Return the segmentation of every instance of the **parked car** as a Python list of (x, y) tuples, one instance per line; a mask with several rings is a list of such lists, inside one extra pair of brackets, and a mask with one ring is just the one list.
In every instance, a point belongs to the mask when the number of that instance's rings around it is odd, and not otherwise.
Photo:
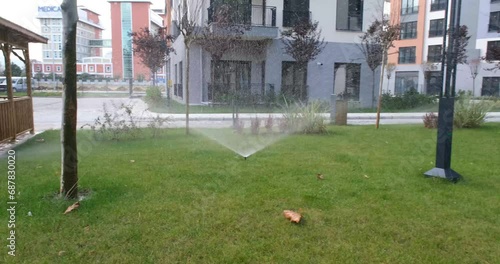
[[(17, 92), (26, 91), (27, 89), (26, 77), (12, 77), (12, 82), (13, 92)], [(7, 84), (6, 77), (0, 77), (0, 92), (4, 92), (7, 91)], [(32, 81), (32, 87), (34, 87), (35, 82), (33, 78)]]

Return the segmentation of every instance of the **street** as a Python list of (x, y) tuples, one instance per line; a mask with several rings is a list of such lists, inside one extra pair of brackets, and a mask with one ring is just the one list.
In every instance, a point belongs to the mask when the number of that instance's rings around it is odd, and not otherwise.
[[(103, 104), (107, 105), (109, 113), (113, 113), (114, 108), (111, 104), (118, 106), (122, 104), (133, 106), (133, 116), (137, 118), (144, 125), (153, 117), (158, 114), (147, 111), (147, 105), (139, 98), (78, 98), (78, 113), (77, 117), (79, 129), (86, 124), (93, 124), (96, 118), (104, 116)], [(47, 98), (33, 97), (34, 107), (34, 112), (35, 130), (38, 132), (50, 129), (60, 129), (62, 117), (62, 98)], [(190, 124), (194, 127), (222, 127), (231, 125), (231, 114), (190, 114)], [(422, 117), (425, 113), (382, 113), (381, 118), (381, 124), (422, 124)], [(375, 124), (375, 113), (361, 113), (357, 114), (351, 113), (348, 116), (348, 124), (353, 125), (368, 125)], [(183, 127), (185, 124), (185, 114), (160, 114), (161, 117), (168, 117), (170, 120), (169, 127)], [(500, 122), (500, 113), (489, 113), (487, 122)], [(239, 114), (241, 119), (247, 119), (254, 118), (257, 114)], [(258, 114), (260, 118), (267, 118), (268, 114)], [(329, 118), (329, 114), (324, 114), (325, 118)], [(280, 114), (272, 114), (275, 116), (280, 117)]]

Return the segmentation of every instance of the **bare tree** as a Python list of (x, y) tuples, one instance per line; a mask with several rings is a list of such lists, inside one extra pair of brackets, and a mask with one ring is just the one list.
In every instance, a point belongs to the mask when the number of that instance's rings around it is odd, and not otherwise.
[[(212, 82), (216, 80), (216, 72), (217, 66), (225, 53), (238, 47), (241, 42), (242, 37), (246, 30), (250, 30), (250, 21), (247, 21), (245, 12), (243, 12), (239, 9), (240, 3), (236, 1), (231, 3), (221, 3), (213, 5), (209, 10), (209, 20), (203, 30), (200, 37), (196, 41), (203, 49), (210, 53), (212, 60), (211, 78)], [(238, 91), (232, 90), (230, 95), (232, 107), (233, 125), (236, 125), (239, 110), (237, 104), (235, 106), (235, 99), (238, 99), (237, 92)], [(217, 100), (219, 96), (219, 85), (215, 83), (211, 83), (212, 100)]]
[(473, 88), (472, 95), (475, 96), (475, 81), (478, 75), (480, 68), (481, 68), (480, 59), (474, 59), (469, 62), (468, 63), (468, 64), (470, 71), (471, 76), (473, 80)]
[(187, 0), (182, 0), (182, 6), (181, 13), (180, 22), (177, 26), (184, 39), (185, 53), (186, 82), (185, 101), (186, 99), (186, 135), (190, 134), (189, 125), (190, 103), (189, 83), (190, 77), (190, 51), (191, 45), (196, 39), (200, 35), (199, 28), (198, 20), (201, 15), (201, 9), (204, 3), (204, 0), (192, 1), (190, 6)]
[(138, 55), (140, 59), (142, 64), (149, 68), (153, 77), (153, 85), (156, 86), (156, 74), (160, 68), (164, 66), (167, 60), (169, 53), (173, 51), (173, 48), (169, 47), (167, 43), (168, 41), (173, 40), (172, 36), (168, 35), (166, 28), (159, 28), (156, 32), (152, 32), (147, 28), (143, 28), (138, 32), (134, 32), (130, 33), (134, 46), (133, 51)]
[(299, 69), (306, 70), (309, 62), (317, 57), (322, 51), (326, 45), (324, 42), (324, 38), (321, 37), (321, 30), (318, 29), (318, 21), (313, 22), (309, 20), (303, 20), (294, 25), (291, 29), (286, 30), (281, 33), (281, 38), (284, 48), (285, 53), (291, 56), (297, 62)]
[(394, 46), (393, 42), (399, 38), (400, 30), (400, 25), (392, 23), (385, 17), (381, 20), (377, 19), (371, 24), (366, 32), (361, 37), (361, 43), (359, 46), (363, 54), (368, 65), (372, 71), (373, 80), (372, 95), (373, 95), (372, 106), (375, 98), (375, 71), (378, 66), (381, 66), (379, 86), (379, 92), (377, 108), (377, 113), (376, 128), (379, 127), (383, 78), (385, 64), (387, 63), (387, 54), (389, 49)]
[(60, 194), (67, 198), (74, 199), (78, 197), (78, 167), (76, 130), (77, 124), (77, 82), (76, 59), (76, 42), (78, 17), (77, 8), (77, 0), (64, 0), (61, 6), (63, 19), (63, 34), (64, 38), (63, 53), (63, 63), (64, 67), (62, 125), (61, 133), (62, 157), (62, 169), (60, 187)]

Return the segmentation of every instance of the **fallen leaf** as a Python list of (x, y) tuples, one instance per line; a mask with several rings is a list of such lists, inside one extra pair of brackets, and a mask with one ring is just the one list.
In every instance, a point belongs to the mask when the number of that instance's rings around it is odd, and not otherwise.
[(84, 230), (86, 233), (90, 231), (90, 226), (86, 226), (85, 228), (84, 226)]
[(30, 210), (27, 215), (31, 217), (32, 216), (32, 212)]
[(324, 175), (323, 175), (319, 173), (317, 173), (317, 176), (316, 174), (318, 180), (323, 180), (324, 179)]
[(368, 175), (364, 175), (364, 177), (368, 179), (370, 177)]
[(66, 252), (64, 251), (59, 251), (58, 254), (60, 256), (61, 256)]
[(301, 220), (302, 215), (298, 213), (291, 210), (284, 210), (283, 213), (285, 218), (290, 220), (292, 222), (299, 223)]
[(45, 142), (45, 139), (41, 138), (37, 139), (36, 138), (36, 142), (42, 143)]
[(134, 160), (130, 160), (131, 163), (134, 163), (136, 161)]
[(69, 213), (76, 209), (81, 205), (79, 204), (81, 203), (77, 202), (68, 207), (64, 213), (65, 214)]

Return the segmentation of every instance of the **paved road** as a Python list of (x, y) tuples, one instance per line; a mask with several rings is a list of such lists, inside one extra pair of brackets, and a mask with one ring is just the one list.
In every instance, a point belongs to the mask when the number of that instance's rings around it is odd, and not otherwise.
[[(78, 101), (78, 127), (88, 124), (92, 124), (97, 117), (104, 115), (103, 104), (106, 104), (111, 111), (113, 109), (112, 104), (118, 105), (122, 104), (133, 105), (133, 115), (143, 121), (144, 126), (149, 119), (157, 115), (147, 110), (147, 106), (140, 98), (80, 98)], [(35, 130), (40, 131), (51, 129), (58, 129), (61, 127), (62, 111), (62, 98), (43, 98), (33, 97), (34, 106)], [(214, 127), (229, 126), (231, 123), (231, 114), (192, 114), (190, 117), (190, 124), (194, 127)], [(422, 124), (422, 119), (423, 113), (384, 113), (381, 117), (381, 124)], [(362, 113), (358, 114), (348, 114), (348, 124), (357, 125), (366, 125), (375, 123), (375, 114), (371, 113)], [(168, 117), (171, 119), (170, 126), (177, 127), (182, 127), (185, 123), (185, 114), (161, 114), (160, 117)], [(487, 121), (492, 122), (500, 122), (500, 113), (490, 113)], [(240, 114), (241, 118), (246, 119), (253, 118), (257, 114)], [(267, 118), (269, 114), (259, 114), (258, 116), (262, 118)], [(329, 114), (325, 114), (325, 118), (328, 118)], [(274, 115), (280, 116), (278, 113)]]

